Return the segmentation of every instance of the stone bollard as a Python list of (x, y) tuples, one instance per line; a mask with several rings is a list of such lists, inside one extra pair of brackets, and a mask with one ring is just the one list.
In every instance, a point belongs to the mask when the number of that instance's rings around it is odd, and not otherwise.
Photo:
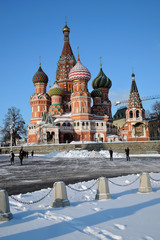
[(66, 187), (64, 183), (65, 182), (55, 182), (53, 186), (53, 202), (51, 203), (51, 207), (57, 208), (60, 207), (70, 206), (70, 203), (67, 196)]
[(11, 212), (10, 213), (10, 208), (9, 203), (8, 194), (6, 190), (0, 190), (0, 221), (7, 221), (13, 218), (13, 216)]
[(153, 192), (152, 191), (152, 186), (151, 188), (150, 178), (148, 173), (142, 173), (140, 179), (140, 186), (138, 192), (143, 193)]
[(97, 191), (95, 199), (98, 200), (107, 199), (111, 199), (111, 195), (110, 195), (108, 183), (108, 179), (104, 177), (100, 177), (98, 180)]

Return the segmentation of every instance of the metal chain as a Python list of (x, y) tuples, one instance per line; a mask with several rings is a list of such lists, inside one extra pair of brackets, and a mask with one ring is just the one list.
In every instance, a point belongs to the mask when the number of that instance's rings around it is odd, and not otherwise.
[(128, 184), (119, 184), (115, 183), (112, 181), (108, 179), (109, 182), (115, 185), (123, 187), (128, 186), (136, 182), (140, 177), (139, 175), (134, 181)]
[(72, 187), (68, 185), (67, 187), (75, 191), (80, 192), (86, 191), (90, 190), (94, 185), (95, 187), (95, 184), (96, 184), (98, 180), (96, 180), (94, 184), (89, 187), (86, 189), (78, 189), (72, 188)]
[(40, 199), (39, 200), (27, 202), (19, 200), (12, 196), (10, 196), (12, 199), (20, 203), (24, 204), (28, 204), (29, 205), (34, 204), (39, 202), (45, 198), (51, 193), (52, 189), (50, 190), (49, 191), (45, 196), (44, 196)]
[(155, 179), (150, 176), (150, 179), (154, 181), (160, 182), (160, 179)]

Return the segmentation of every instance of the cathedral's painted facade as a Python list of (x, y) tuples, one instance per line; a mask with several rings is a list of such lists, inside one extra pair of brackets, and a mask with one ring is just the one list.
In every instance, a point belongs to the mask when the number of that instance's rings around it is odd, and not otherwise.
[[(31, 113), (30, 125), (28, 127), (28, 143), (64, 143), (74, 141), (97, 141), (106, 142), (116, 140), (118, 139), (117, 130), (113, 123), (111, 108), (111, 102), (108, 96), (112, 83), (110, 79), (105, 74), (102, 69), (102, 64), (100, 67), (100, 71), (97, 77), (92, 82), (92, 86), (94, 90), (90, 93), (88, 90), (88, 82), (91, 77), (89, 70), (80, 62), (80, 57), (76, 60), (72, 51), (69, 40), (69, 36), (70, 30), (67, 25), (63, 28), (64, 40), (63, 49), (57, 65), (56, 80), (53, 86), (49, 90), (47, 94), (46, 89), (48, 82), (48, 77), (43, 71), (40, 64), (39, 68), (33, 77), (33, 81), (35, 89), (35, 93), (30, 97)], [(144, 114), (144, 111), (141, 106), (133, 106), (139, 108), (139, 120), (142, 122)], [(128, 132), (129, 136), (130, 128), (128, 125), (124, 127), (123, 133)], [(125, 134), (120, 133), (120, 137), (126, 140), (128, 140)], [(127, 111), (127, 123), (131, 119), (129, 116), (130, 110)], [(133, 115), (138, 113), (134, 109), (133, 111)], [(93, 99), (93, 103), (91, 107), (91, 99)], [(147, 126), (146, 122), (143, 126)], [(131, 96), (129, 101), (132, 101)], [(144, 132), (144, 127), (142, 127), (142, 128)]]
[(142, 105), (142, 103), (138, 90), (135, 79), (135, 75), (133, 72), (132, 77), (132, 81), (130, 93), (128, 101), (128, 105), (126, 111), (126, 118), (124, 126), (121, 128), (119, 130), (120, 139), (121, 139), (124, 141), (148, 141), (149, 139), (149, 134), (148, 121), (145, 120), (145, 111)]

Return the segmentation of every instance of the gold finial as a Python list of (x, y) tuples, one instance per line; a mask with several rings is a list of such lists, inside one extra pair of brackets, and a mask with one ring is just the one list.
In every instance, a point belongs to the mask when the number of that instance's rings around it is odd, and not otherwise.
[(67, 17), (65, 15), (65, 27), (67, 24)]
[(102, 68), (102, 57), (100, 55), (100, 68)]
[(79, 46), (77, 47), (78, 55), (78, 60), (79, 58)]
[(41, 67), (41, 56), (39, 56), (39, 67)]

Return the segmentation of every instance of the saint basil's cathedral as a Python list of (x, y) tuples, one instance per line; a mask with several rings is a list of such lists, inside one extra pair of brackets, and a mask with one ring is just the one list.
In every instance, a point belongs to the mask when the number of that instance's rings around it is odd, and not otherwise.
[[(35, 89), (35, 91), (30, 99), (31, 113), (30, 125), (28, 127), (28, 143), (69, 143), (73, 141), (82, 141), (109, 142), (117, 140), (134, 141), (145, 141), (149, 140), (148, 122), (145, 119), (145, 111), (143, 108), (136, 84), (134, 74), (132, 74), (132, 83), (126, 113), (126, 121), (123, 127), (119, 129), (113, 124), (113, 121), (111, 109), (111, 102), (108, 97), (109, 91), (112, 85), (111, 81), (105, 74), (102, 69), (102, 65), (100, 65), (100, 70), (98, 75), (92, 82), (93, 91), (90, 93), (88, 90), (88, 82), (91, 77), (89, 70), (81, 63), (79, 55), (77, 62), (72, 51), (69, 40), (70, 29), (67, 25), (63, 28), (64, 40), (63, 50), (57, 64), (56, 81), (47, 94), (46, 89), (48, 82), (48, 78), (42, 69), (41, 62), (38, 70), (33, 77), (33, 82)], [(93, 104), (91, 107), (91, 99), (93, 99)]]

